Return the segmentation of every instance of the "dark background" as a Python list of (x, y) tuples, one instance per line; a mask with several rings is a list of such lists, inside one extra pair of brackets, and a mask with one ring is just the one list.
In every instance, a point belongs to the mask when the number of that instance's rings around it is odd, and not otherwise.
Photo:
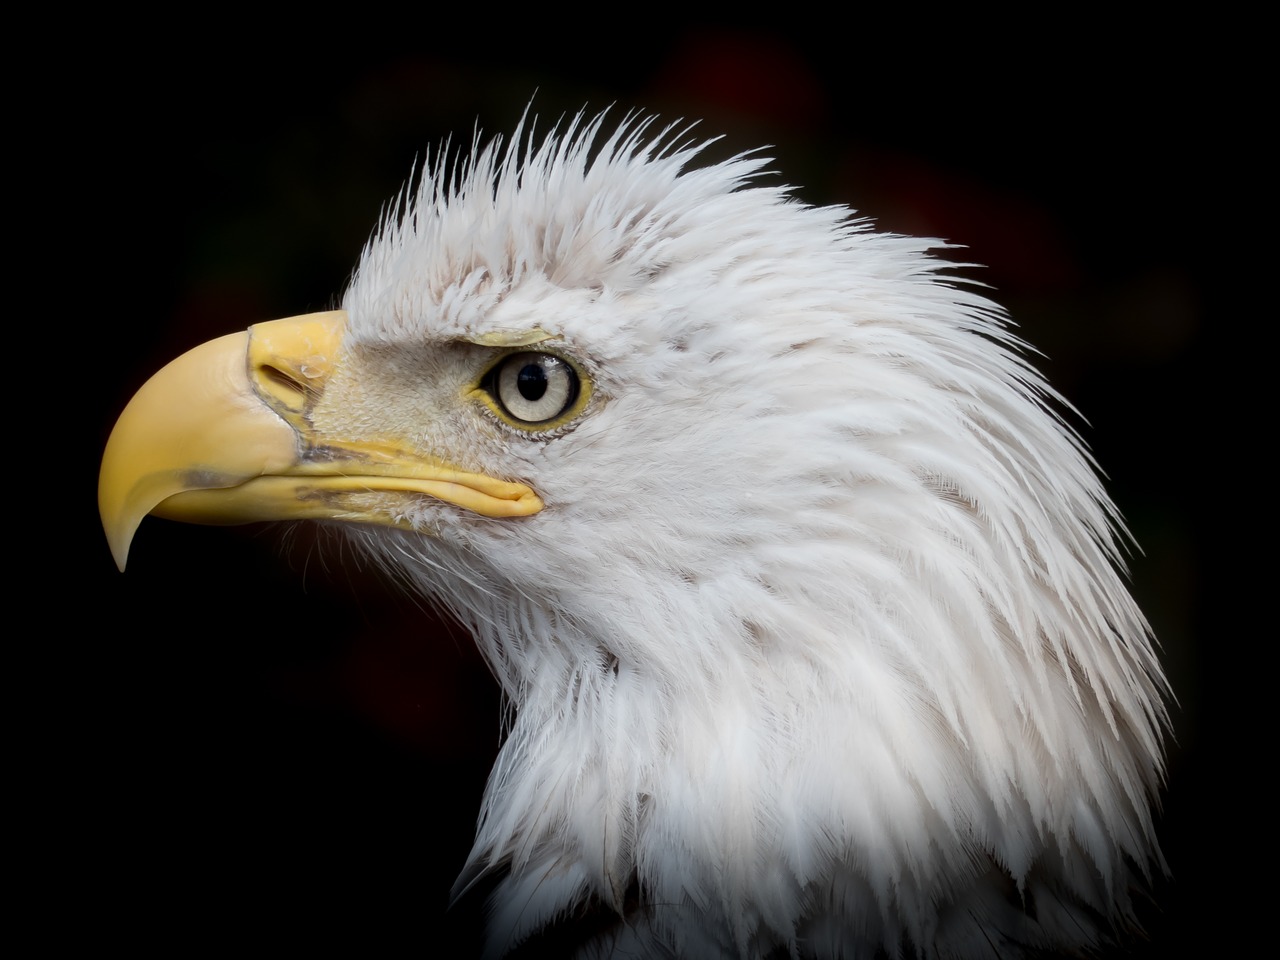
[[(272, 42), (224, 24), (146, 44), (120, 22), (100, 25), (114, 40), (78, 54), (57, 47), (31, 84), (60, 108), (34, 115), (26, 158), (42, 169), (18, 185), (44, 213), (11, 284), (37, 304), (22, 323), (43, 400), (32, 406), (70, 424), (37, 443), (71, 455), (49, 483), (64, 508), (47, 517), (20, 494), (18, 526), (34, 560), (14, 579), (32, 671), (16, 670), (22, 795), (33, 804), (14, 832), (32, 912), (52, 942), (83, 936), (145, 950), (218, 944), (307, 948), (348, 941), (431, 955), (443, 937), (464, 955), (474, 941), (475, 915), (445, 918), (446, 892), (468, 849), (483, 782), (499, 741), (499, 701), (467, 638), (327, 548), (310, 528), (193, 528), (152, 519), (141, 525), (126, 574), (116, 573), (95, 513), (96, 464), (114, 419), (140, 383), (174, 355), (219, 333), (335, 305), (381, 210), (430, 147), (511, 131), (532, 98), (540, 130), (584, 107), (700, 120), (698, 135), (725, 135), (711, 159), (768, 144), (773, 169), (808, 202), (848, 204), (886, 229), (950, 239), (1045, 357), (1040, 366), (1089, 423), (1083, 428), (1136, 539), (1132, 586), (1153, 625), (1177, 696), (1161, 837), (1174, 875), (1142, 914), (1151, 938), (1134, 955), (1161, 957), (1221, 923), (1219, 878), (1235, 826), (1219, 787), (1237, 761), (1220, 748), (1234, 723), (1227, 664), (1206, 638), (1234, 635), (1209, 588), (1208, 556), (1221, 555), (1213, 506), (1222, 459), (1218, 398), (1231, 390), (1219, 342), (1228, 322), (1212, 268), (1232, 180), (1221, 161), (1230, 148), (1202, 64), (1182, 35), (1128, 37), (1056, 24), (1050, 36), (940, 35), (930, 43), (868, 23), (839, 33), (694, 27), (553, 39), (554, 33), (463, 38), (457, 26), (393, 21), (380, 32), (337, 23), (304, 41)], [(61, 101), (46, 79), (65, 67), (78, 77), (74, 96)]]

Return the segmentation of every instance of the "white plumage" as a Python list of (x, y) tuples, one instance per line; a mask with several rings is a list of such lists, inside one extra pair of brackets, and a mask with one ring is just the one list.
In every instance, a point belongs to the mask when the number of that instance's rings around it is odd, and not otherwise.
[[(938, 242), (877, 233), (843, 209), (808, 207), (758, 177), (766, 161), (752, 154), (697, 169), (697, 152), (632, 120), (605, 137), (598, 117), (531, 145), (518, 130), (508, 151), (490, 145), (451, 174), (441, 162), (391, 214), (365, 252), (346, 298), (341, 364), (307, 408), (305, 429), (324, 437), (393, 433), (416, 452), (473, 473), (527, 484), (544, 506), (529, 517), (486, 517), (447, 501), (409, 494), (340, 516), (350, 538), (469, 626), (515, 711), (456, 892), (482, 881), (492, 886), (489, 950), (494, 956), (593, 916), (581, 956), (1004, 957), (1096, 947), (1129, 925), (1131, 887), (1161, 867), (1149, 809), (1161, 777), (1164, 684), (1145, 622), (1117, 572), (1116, 515), (1090, 460), (998, 309), (928, 254)], [(559, 358), (582, 383), (562, 422), (518, 423), (485, 373), (516, 350)]]

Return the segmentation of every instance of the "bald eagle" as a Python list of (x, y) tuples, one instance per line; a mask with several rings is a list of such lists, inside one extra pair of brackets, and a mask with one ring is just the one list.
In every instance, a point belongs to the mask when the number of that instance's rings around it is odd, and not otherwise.
[(1166, 689), (1148, 626), (1121, 579), (1121, 522), (1084, 447), (999, 309), (930, 254), (939, 242), (876, 232), (845, 209), (809, 207), (759, 178), (766, 161), (757, 152), (698, 167), (704, 145), (634, 116), (606, 131), (603, 117), (580, 117), (537, 142), (523, 126), (455, 164), (440, 159), (388, 210), (337, 311), (258, 324), (181, 356), (145, 385), (122, 414), (103, 456), (99, 506), (119, 566), (145, 514), (202, 522), (321, 520), (468, 626), (515, 713), (486, 790), (473, 848), (454, 891), (490, 890), (486, 946), (492, 957), (554, 941), (577, 957), (1012, 957), (1096, 950), (1132, 927), (1132, 893), (1163, 868), (1150, 813), (1162, 776)]

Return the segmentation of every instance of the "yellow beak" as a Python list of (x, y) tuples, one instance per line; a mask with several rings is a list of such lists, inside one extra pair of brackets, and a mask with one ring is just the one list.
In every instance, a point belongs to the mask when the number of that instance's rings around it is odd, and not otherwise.
[(407, 527), (398, 505), (421, 494), (440, 499), (489, 517), (519, 517), (537, 513), (543, 505), (530, 487), (460, 470), (422, 453), (409, 452), (395, 437), (320, 438), (309, 417), (340, 361), (346, 313), (335, 311), (263, 323), (197, 347), (168, 364), (139, 390), (121, 415), (106, 445), (100, 475), (98, 506), (114, 558), (123, 571), (133, 536), (147, 513), (197, 523), (230, 524), (279, 519), (329, 519)]

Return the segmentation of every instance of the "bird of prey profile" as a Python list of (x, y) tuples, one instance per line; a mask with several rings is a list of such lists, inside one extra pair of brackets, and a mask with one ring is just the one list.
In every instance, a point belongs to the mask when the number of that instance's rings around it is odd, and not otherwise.
[(939, 243), (877, 232), (844, 209), (810, 207), (762, 180), (757, 153), (699, 166), (700, 146), (633, 116), (606, 130), (603, 117), (580, 117), (538, 141), (523, 124), (512, 139), (434, 162), (390, 211), (364, 252), (340, 310), (256, 325), (187, 353), (147, 382), (122, 415), (104, 454), (99, 503), (118, 564), (146, 513), (201, 522), (318, 519), (468, 626), (514, 711), (454, 894), (488, 890), (487, 953), (554, 949), (578, 957), (993, 958), (1091, 953), (1132, 929), (1132, 894), (1163, 868), (1150, 813), (1162, 776), (1166, 689), (1148, 628), (1119, 571), (1120, 521), (1089, 457), (1000, 311), (928, 252)]

